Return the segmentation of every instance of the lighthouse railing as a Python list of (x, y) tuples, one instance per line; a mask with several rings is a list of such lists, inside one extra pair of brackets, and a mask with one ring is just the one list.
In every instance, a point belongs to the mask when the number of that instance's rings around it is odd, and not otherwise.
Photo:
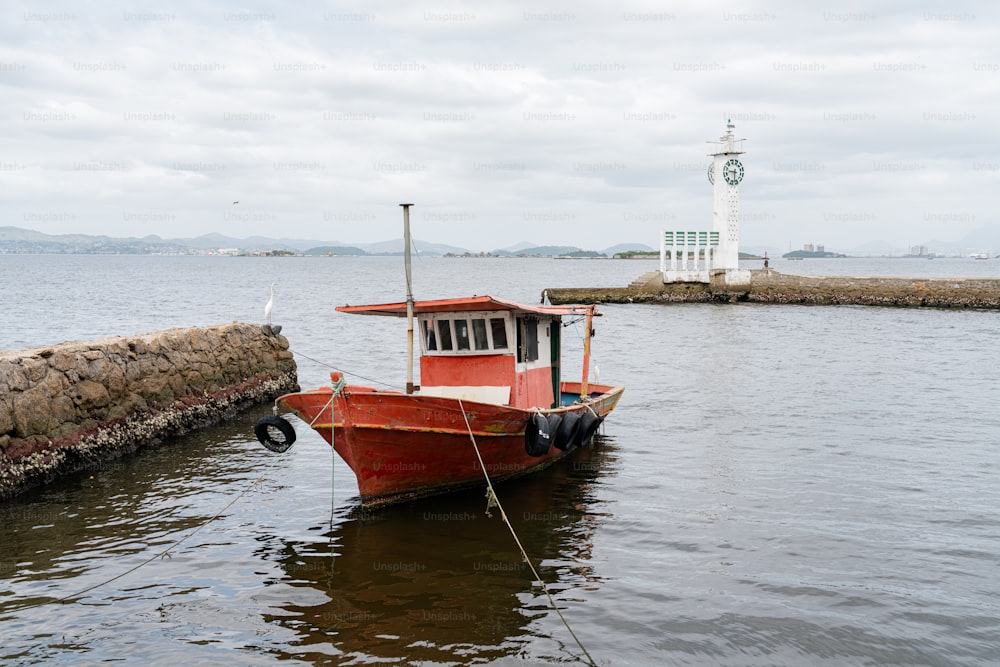
[(701, 282), (708, 283), (719, 243), (719, 231), (687, 231), (665, 230), (661, 233), (660, 254), (660, 269), (665, 282)]

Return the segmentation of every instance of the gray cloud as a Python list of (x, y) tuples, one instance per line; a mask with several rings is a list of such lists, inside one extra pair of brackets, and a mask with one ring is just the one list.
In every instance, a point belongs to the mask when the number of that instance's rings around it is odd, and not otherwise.
[(898, 8), (891, 3), (806, 7), (788, 3), (755, 6), (571, 3), (413, 6), (391, 2), (273, 6), (175, 4), (152, 10), (111, 3), (47, 3), (44, 10), (26, 2), (9, 6), (0, 33), (0, 137), (0, 224), (63, 232), (128, 235), (264, 234), (359, 242), (399, 236), (398, 201), (413, 201), (420, 237), (484, 250), (525, 240), (602, 247), (621, 241), (655, 242), (659, 228), (707, 228), (711, 217), (705, 141), (718, 138), (730, 116), (746, 141), (742, 236), (746, 244), (781, 246), (809, 241), (849, 247), (878, 237), (900, 245), (954, 237), (997, 222), (992, 203), (1000, 175), (995, 118), (1000, 88), (1000, 54), (991, 35), (997, 11), (980, 4), (942, 10), (925, 3)]

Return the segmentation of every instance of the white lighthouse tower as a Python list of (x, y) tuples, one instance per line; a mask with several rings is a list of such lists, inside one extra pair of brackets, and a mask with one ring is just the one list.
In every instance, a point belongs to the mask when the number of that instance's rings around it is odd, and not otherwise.
[(709, 154), (714, 159), (708, 170), (708, 177), (713, 186), (713, 222), (711, 231), (662, 231), (660, 241), (660, 271), (664, 283), (685, 282), (718, 283), (731, 285), (750, 284), (751, 271), (739, 269), (739, 230), (738, 223), (739, 185), (744, 175), (744, 168), (738, 157), (743, 154), (742, 140), (734, 137), (735, 126), (729, 119), (726, 132), (716, 143), (716, 151)]
[(730, 118), (727, 122), (726, 132), (719, 140), (711, 143), (716, 145), (716, 151), (708, 155), (714, 158), (708, 169), (708, 178), (713, 187), (713, 230), (718, 236), (718, 247), (713, 254), (711, 270), (715, 280), (723, 279), (726, 284), (744, 284), (750, 282), (750, 270), (739, 270), (739, 187), (744, 175), (744, 167), (738, 157), (743, 154), (742, 145), (744, 139), (737, 139), (734, 135), (735, 127)]

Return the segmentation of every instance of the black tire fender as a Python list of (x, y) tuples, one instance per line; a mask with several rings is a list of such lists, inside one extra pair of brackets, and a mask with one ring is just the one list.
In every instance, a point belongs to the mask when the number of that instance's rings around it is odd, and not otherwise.
[(296, 439), (296, 433), (293, 426), (286, 419), (276, 416), (266, 416), (257, 421), (254, 429), (255, 435), (260, 443), (272, 452), (282, 453), (288, 450), (294, 443)]
[(587, 444), (592, 438), (604, 419), (588, 409), (581, 418), (581, 422), (579, 432), (579, 445)]
[(562, 417), (556, 413), (548, 416), (536, 412), (528, 421), (525, 427), (525, 450), (528, 455), (536, 457), (545, 456), (550, 450), (554, 437), (555, 431), (558, 427)]
[(561, 422), (557, 428), (554, 440), (553, 445), (561, 450), (568, 450), (577, 444), (577, 440), (581, 424), (581, 418), (580, 414), (573, 412), (568, 412), (563, 415)]

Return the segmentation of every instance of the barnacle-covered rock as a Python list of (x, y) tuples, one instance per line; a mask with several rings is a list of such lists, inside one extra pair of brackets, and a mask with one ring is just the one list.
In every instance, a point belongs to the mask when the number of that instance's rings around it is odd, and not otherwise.
[(195, 329), (177, 329), (131, 337), (117, 337), (88, 342), (74, 342), (38, 349), (0, 353), (0, 500), (58, 476), (159, 440), (229, 418), (243, 409), (298, 389), (295, 361), (284, 336), (265, 336), (258, 325), (235, 324)]

